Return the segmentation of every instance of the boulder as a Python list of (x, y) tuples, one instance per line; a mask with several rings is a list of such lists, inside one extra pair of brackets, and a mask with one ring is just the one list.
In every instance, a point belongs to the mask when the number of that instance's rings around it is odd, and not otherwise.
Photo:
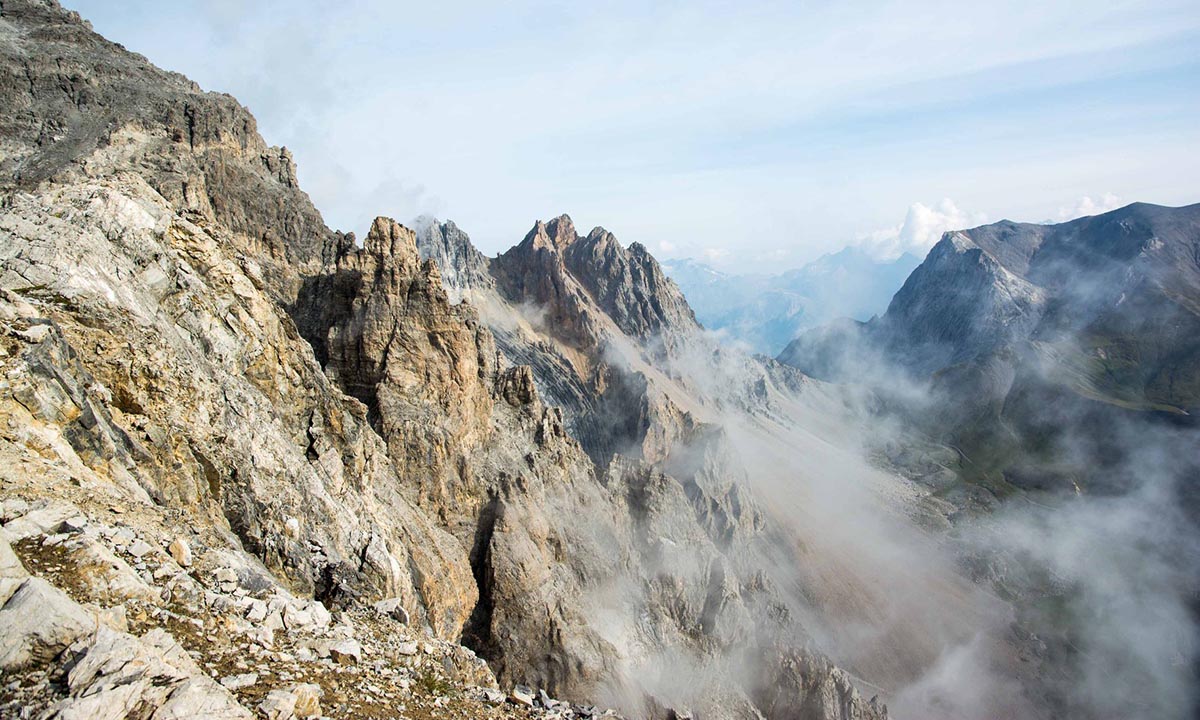
[(39, 577), (29, 577), (23, 581), (0, 610), (0, 668), (7, 672), (35, 663), (48, 662), (81, 636), (93, 630), (97, 623), (80, 606), (51, 584)]
[(403, 606), (400, 598), (389, 598), (374, 603), (373, 608), (379, 613), (385, 616), (390, 617), (400, 623), (407, 625), (409, 622), (409, 615)]
[(127, 547), (127, 552), (135, 558), (140, 558), (146, 555), (152, 551), (153, 547), (143, 540), (137, 539)]
[(193, 561), (192, 554), (189, 544), (183, 537), (177, 537), (172, 541), (168, 547), (168, 551), (176, 563), (182, 567), (186, 568), (191, 566)]
[(347, 665), (357, 664), (361, 661), (363, 653), (361, 645), (358, 641), (351, 639), (343, 639), (330, 646), (329, 650), (331, 658), (338, 664)]
[(88, 526), (89, 522), (85, 516), (81, 515), (77, 515), (65, 519), (56, 530), (60, 533), (72, 534), (82, 532)]
[(311, 718), (321, 716), (320, 700), (323, 694), (321, 687), (315, 684), (305, 683), (294, 686), (291, 690), (292, 694), (295, 699), (294, 708), (294, 715), (298, 718)]
[(196, 718), (204, 718), (208, 720), (251, 720), (254, 716), (238, 703), (230, 694), (208, 678), (196, 677), (185, 681), (175, 689), (165, 703), (152, 714), (149, 720), (192, 720)]
[(9, 541), (7, 531), (0, 529), (0, 578), (11, 578), (13, 579), (26, 577), (28, 574), (21, 561), (12, 549)]
[(509, 700), (515, 704), (533, 708), (535, 696), (533, 689), (523, 685), (515, 685), (509, 695)]
[(283, 615), (284, 626), (289, 630), (310, 626), (314, 624), (314, 619), (311, 609), (305, 608), (290, 604), (285, 607)]
[(253, 686), (258, 682), (258, 676), (255, 672), (242, 674), (227, 676), (220, 679), (221, 686), (231, 691)]
[(29, 511), (29, 503), (19, 498), (10, 498), (0, 503), (0, 522), (7, 523), (25, 514)]
[(263, 622), (266, 618), (268, 614), (268, 606), (264, 601), (253, 599), (249, 604), (246, 610), (245, 617), (249, 622), (257, 624)]
[(231, 568), (225, 567), (217, 569), (214, 573), (213, 578), (219, 590), (224, 593), (231, 593), (236, 590), (239, 584), (237, 572)]
[(322, 629), (328, 626), (332, 620), (332, 615), (325, 607), (323, 603), (319, 601), (314, 601), (308, 608), (312, 620), (312, 624), (318, 629)]
[(151, 720), (181, 720), (200, 717), (221, 720), (249, 720), (250, 714), (223, 688), (205, 675), (167, 633), (158, 629), (141, 639), (105, 627), (101, 627), (69, 647), (70, 668), (66, 675), (67, 697), (56, 706), (54, 717), (63, 720), (119, 719), (130, 717), (147, 717)]
[(266, 720), (290, 720), (295, 717), (296, 698), (289, 690), (281, 689), (276, 689), (269, 692), (259, 704), (258, 711)]
[(32, 537), (55, 533), (69, 519), (79, 517), (81, 514), (78, 508), (68, 503), (52, 502), (42, 507), (31, 510), (5, 524), (4, 528), (14, 541)]

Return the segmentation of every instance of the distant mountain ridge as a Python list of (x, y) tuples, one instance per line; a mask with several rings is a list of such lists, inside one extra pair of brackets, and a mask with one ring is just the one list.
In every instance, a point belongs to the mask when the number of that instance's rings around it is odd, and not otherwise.
[(889, 300), (911, 271), (919, 265), (921, 259), (909, 253), (891, 261), (880, 261), (861, 248), (850, 246), (837, 252), (827, 254), (801, 267), (778, 274), (727, 274), (692, 259), (664, 261), (663, 267), (682, 289), (702, 325), (756, 352), (774, 356), (802, 331), (844, 317), (863, 321), (884, 311)]

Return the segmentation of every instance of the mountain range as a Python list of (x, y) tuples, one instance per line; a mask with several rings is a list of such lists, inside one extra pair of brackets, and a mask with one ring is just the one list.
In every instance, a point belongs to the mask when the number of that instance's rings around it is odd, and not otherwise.
[[(873, 310), (916, 257), (883, 266), (849, 250), (778, 278), (728, 278), (687, 263), (665, 269), (640, 242), (623, 243), (606, 228), (577, 229), (569, 215), (539, 220), (503, 254), (485, 257), (453, 221), (424, 218), (410, 227), (380, 215), (363, 238), (330, 228), (300, 186), (291, 153), (264, 141), (249, 110), (97, 35), (85, 20), (50, 0), (5, 0), (0, 14), (0, 352), (0, 716), (48, 718), (674, 718), (800, 720), (1188, 717), (1194, 706), (1195, 470), (1199, 208), (1136, 206), (1052, 227), (1005, 223), (947, 234), (902, 284), (881, 316)], [(840, 313), (866, 317), (805, 330), (774, 359), (741, 347), (775, 348), (801, 328)], [(870, 289), (851, 304), (831, 299), (858, 283)]]
[[(935, 433), (987, 460), (976, 464), (975, 473), (1004, 483), (1078, 486), (1085, 466), (1092, 483), (1101, 483), (1097, 469), (1111, 466), (1120, 459), (1105, 431), (1125, 422), (1160, 422), (1166, 427), (1192, 427), (1200, 401), (1200, 205), (1172, 208), (1137, 203), (1103, 214), (1054, 225), (1003, 222), (946, 234), (898, 291), (883, 315), (864, 323), (844, 321), (805, 333), (787, 346), (778, 359), (822, 379), (894, 385), (896, 378), (927, 386), (932, 410), (926, 413)], [(1033, 449), (1053, 460), (1034, 473), (1026, 462)], [(1074, 469), (1062, 460), (1077, 457)]]

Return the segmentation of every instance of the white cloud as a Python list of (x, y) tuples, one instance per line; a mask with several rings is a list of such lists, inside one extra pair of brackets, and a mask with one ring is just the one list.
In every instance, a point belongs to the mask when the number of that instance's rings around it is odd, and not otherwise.
[(1081, 217), (1096, 215), (1116, 209), (1122, 205), (1121, 198), (1114, 193), (1108, 192), (1095, 199), (1090, 196), (1081, 197), (1073, 206), (1065, 206), (1059, 209), (1058, 214), (1059, 221), (1066, 221)]
[(705, 248), (701, 253), (705, 260), (711, 263), (718, 262), (729, 255), (729, 251), (722, 248)]
[(973, 227), (985, 223), (987, 219), (984, 213), (963, 211), (948, 197), (931, 207), (919, 202), (910, 206), (903, 224), (871, 233), (859, 241), (860, 247), (880, 260), (892, 260), (907, 252), (922, 257), (933, 247), (945, 232)]

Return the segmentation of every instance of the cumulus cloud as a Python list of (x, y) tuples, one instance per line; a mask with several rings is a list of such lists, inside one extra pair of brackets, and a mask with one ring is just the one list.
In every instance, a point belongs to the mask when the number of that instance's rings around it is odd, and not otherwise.
[(1058, 212), (1058, 222), (1066, 221), (1082, 217), (1096, 215), (1113, 210), (1121, 206), (1122, 202), (1120, 197), (1113, 193), (1108, 192), (1096, 198), (1089, 196), (1083, 196), (1074, 205), (1061, 207)]
[(941, 237), (944, 232), (963, 229), (983, 224), (987, 221), (986, 214), (961, 210), (949, 197), (931, 206), (918, 202), (910, 206), (905, 219), (901, 225), (876, 231), (860, 239), (859, 246), (879, 260), (893, 260), (907, 252), (923, 257)]

